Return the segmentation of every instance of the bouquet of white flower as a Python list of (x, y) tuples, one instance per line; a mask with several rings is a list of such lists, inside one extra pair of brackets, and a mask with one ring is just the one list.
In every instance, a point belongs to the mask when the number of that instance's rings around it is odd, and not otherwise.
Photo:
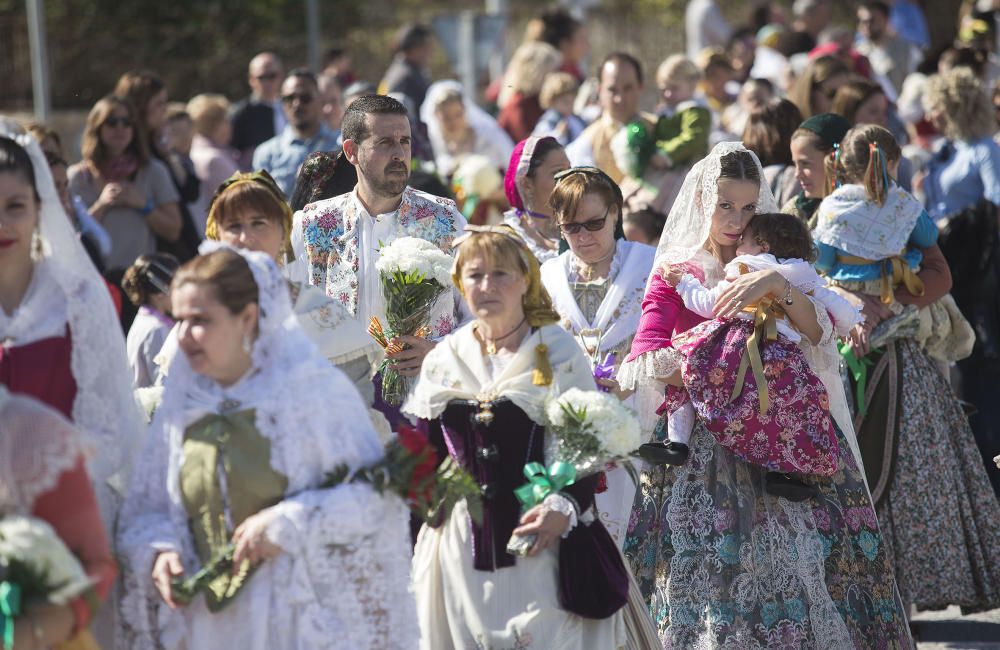
[[(611, 394), (574, 388), (547, 402), (545, 411), (546, 425), (545, 457), (551, 461), (548, 469), (539, 463), (528, 463), (523, 470), (528, 482), (514, 491), (526, 510), (540, 503), (550, 494), (555, 493), (579, 479), (619, 465), (627, 470), (637, 485), (637, 472), (629, 459), (636, 455), (640, 442), (640, 426), (634, 414)], [(523, 537), (514, 535), (506, 547), (509, 553), (525, 555), (535, 542), (534, 536)]]
[(27, 604), (39, 602), (63, 605), (89, 588), (93, 584), (80, 563), (48, 524), (37, 518), (18, 515), (5, 515), (0, 518), (0, 625), (2, 644), (5, 649), (13, 648), (13, 623)]
[(134, 389), (134, 397), (144, 416), (148, 425), (150, 423), (156, 410), (162, 400), (164, 388), (161, 384), (147, 387)]
[[(404, 349), (391, 340), (397, 336), (425, 336), (429, 331), (430, 309), (450, 285), (452, 258), (429, 241), (411, 237), (401, 237), (380, 249), (380, 258), (376, 263), (386, 307), (387, 329), (383, 328), (377, 317), (372, 317), (368, 332), (389, 354)], [(390, 405), (397, 406), (405, 399), (409, 387), (406, 379), (399, 375), (386, 360), (381, 366), (383, 399)]]

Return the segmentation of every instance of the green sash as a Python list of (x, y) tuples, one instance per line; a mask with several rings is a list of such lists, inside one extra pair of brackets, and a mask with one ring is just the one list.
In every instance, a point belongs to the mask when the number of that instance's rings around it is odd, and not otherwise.
[[(207, 415), (186, 428), (183, 446), (184, 460), (180, 470), (180, 491), (197, 554), (203, 564), (224, 551), (230, 542), (235, 528), (252, 515), (281, 501), (287, 489), (287, 478), (274, 470), (270, 462), (270, 441), (259, 432), (255, 423), (256, 414), (254, 409), (218, 414)], [(219, 611), (234, 597), (253, 571), (248, 562), (244, 562), (235, 576), (225, 573), (214, 579), (205, 591), (209, 611)]]

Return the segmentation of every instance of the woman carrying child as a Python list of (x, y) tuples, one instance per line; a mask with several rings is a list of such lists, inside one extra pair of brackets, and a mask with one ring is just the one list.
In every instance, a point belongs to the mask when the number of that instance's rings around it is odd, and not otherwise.
[[(916, 274), (922, 261), (921, 250), (935, 246), (938, 231), (919, 202), (892, 180), (901, 152), (892, 134), (880, 126), (860, 125), (846, 133), (830, 170), (840, 186), (820, 204), (814, 237), (818, 250), (817, 268), (828, 276), (830, 283), (859, 298), (877, 299), (894, 314), (873, 329), (866, 324), (862, 331), (861, 359), (845, 350), (855, 401), (855, 425), (868, 481), (904, 601), (922, 609), (939, 609), (956, 604), (973, 611), (1000, 607), (1000, 506), (994, 497), (965, 415), (936, 362), (960, 360), (971, 352), (972, 332), (944, 287), (922, 283)], [(894, 294), (902, 288), (923, 298), (924, 307), (902, 305)]]
[[(673, 338), (673, 347), (681, 354), (684, 389), (667, 386), (667, 444), (651, 443), (643, 447), (644, 457), (672, 464), (684, 464), (696, 411), (720, 444), (748, 462), (767, 469), (766, 491), (798, 502), (816, 494), (814, 488), (794, 474), (830, 476), (838, 469), (838, 447), (827, 391), (798, 345), (803, 338), (784, 314), (785, 298), (761, 300), (729, 319), (708, 320)], [(694, 276), (679, 267), (671, 267), (663, 278), (682, 297), (685, 307), (706, 318), (712, 319), (715, 300), (742, 274), (771, 269), (776, 271), (786, 280), (786, 293), (790, 296), (792, 286), (825, 307), (838, 335), (847, 335), (860, 320), (859, 310), (827, 288), (812, 266), (813, 244), (806, 226), (793, 215), (766, 213), (752, 217), (736, 250), (737, 256), (725, 266), (726, 279), (709, 290)]]

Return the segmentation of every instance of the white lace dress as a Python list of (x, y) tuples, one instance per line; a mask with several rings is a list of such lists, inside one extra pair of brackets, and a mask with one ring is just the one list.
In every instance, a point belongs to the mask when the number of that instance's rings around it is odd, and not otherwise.
[[(317, 490), (327, 474), (343, 463), (354, 469), (380, 459), (383, 452), (360, 397), (347, 378), (323, 359), (292, 317), (287, 288), (276, 267), (259, 253), (239, 252), (250, 260), (261, 292), (260, 334), (253, 350), (253, 367), (240, 381), (226, 389), (192, 371), (183, 354), (175, 357), (167, 375), (163, 400), (154, 417), (149, 440), (141, 456), (123, 512), (119, 543), (127, 586), (121, 614), (125, 620), (123, 647), (194, 649), (210, 648), (277, 649), (414, 648), (418, 635), (413, 600), (408, 591), (410, 553), (407, 508), (396, 496), (379, 496), (372, 488), (358, 483)], [(187, 576), (200, 569), (180, 484), (187, 428), (201, 418), (253, 409), (256, 432), (268, 441), (270, 468), (287, 480), (284, 499), (270, 508), (275, 515), (266, 531), (267, 538), (283, 550), (276, 558), (262, 562), (234, 598), (221, 611), (210, 612), (200, 594), (187, 607), (171, 610), (162, 604), (149, 575), (157, 553), (169, 550), (179, 552)]]

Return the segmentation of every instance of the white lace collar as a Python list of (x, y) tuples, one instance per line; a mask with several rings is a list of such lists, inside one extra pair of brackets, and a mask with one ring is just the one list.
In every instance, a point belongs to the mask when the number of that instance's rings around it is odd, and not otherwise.
[(53, 277), (48, 263), (43, 259), (35, 264), (27, 291), (19, 306), (9, 316), (0, 308), (0, 343), (7, 347), (24, 346), (47, 338), (64, 336), (67, 324), (67, 308), (65, 296)]

